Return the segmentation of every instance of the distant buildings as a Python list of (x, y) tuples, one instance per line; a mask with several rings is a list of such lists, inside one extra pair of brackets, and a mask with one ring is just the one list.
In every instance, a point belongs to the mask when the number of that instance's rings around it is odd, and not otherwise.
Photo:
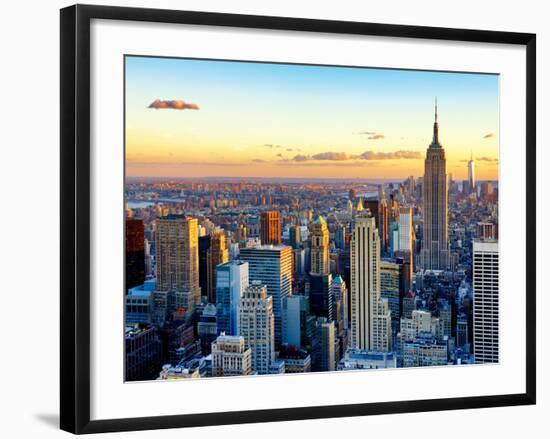
[(281, 242), (281, 225), (280, 212), (276, 211), (266, 211), (261, 213), (261, 225), (260, 229), (261, 237), (261, 243), (264, 245), (270, 244), (275, 245), (279, 245)]
[(275, 319), (275, 342), (277, 346), (281, 344), (282, 334), (282, 308), (284, 299), (292, 294), (292, 247), (280, 245), (275, 246), (270, 245), (246, 248), (241, 249), (240, 259), (249, 263), (249, 277), (250, 281), (258, 281), (267, 286), (267, 291), (269, 296), (273, 297), (273, 311)]
[(473, 339), (474, 357), (476, 363), (499, 363), (499, 252), (498, 241), (473, 241)]
[(270, 366), (275, 358), (275, 343), (273, 305), (273, 297), (268, 295), (266, 286), (259, 281), (252, 281), (250, 285), (246, 288), (241, 299), (238, 307), (239, 319), (239, 335), (243, 337), (246, 348), (250, 348), (252, 357), (252, 370), (260, 374), (265, 374), (269, 373)]
[(468, 162), (468, 185), (471, 192), (474, 193), (476, 192), (475, 171), (475, 164), (472, 156), (471, 156), (469, 161)]
[(252, 366), (251, 358), (252, 354), (250, 348), (246, 348), (244, 338), (240, 336), (229, 336), (222, 333), (212, 345), (212, 377), (218, 377), (229, 376), (250, 375), (252, 371), (251, 364)]
[(420, 336), (409, 341), (404, 341), (403, 352), (403, 367), (415, 367), (438, 366), (444, 366), (448, 364), (448, 348), (447, 343), (435, 340), (433, 337), (420, 335)]
[(293, 346), (286, 346), (280, 350), (278, 358), (284, 361), (285, 365), (285, 373), (304, 373), (311, 372), (311, 356), (305, 350), (297, 348)]

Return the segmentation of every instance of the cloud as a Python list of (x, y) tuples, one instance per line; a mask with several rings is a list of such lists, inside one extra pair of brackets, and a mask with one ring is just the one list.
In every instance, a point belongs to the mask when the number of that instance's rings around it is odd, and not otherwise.
[(292, 158), (292, 161), (300, 162), (304, 162), (308, 160), (308, 156), (302, 155), (303, 154), (298, 154)]
[(485, 135), (484, 134), (483, 139), (486, 139), (491, 138), (495, 136), (494, 133), (489, 133)]
[(289, 152), (293, 151), (293, 149), (291, 148), (287, 148), (286, 151)]
[(310, 159), (317, 160), (323, 160), (340, 161), (347, 160), (348, 158), (346, 154), (342, 152), (323, 152), (325, 153), (320, 153), (312, 155)]
[(477, 161), (494, 162), (498, 162), (498, 158), (494, 158), (483, 156), (485, 157), (480, 157), (476, 158)]
[(261, 146), (272, 149), (275, 148), (281, 148), (282, 146), (277, 144), (268, 143), (264, 144)]
[(374, 131), (362, 131), (358, 133), (361, 135), (374, 135), (378, 134)]
[(259, 163), (263, 163), (266, 161), (262, 159), (252, 159), (252, 162)]
[(187, 109), (192, 110), (199, 110), (199, 106), (197, 104), (185, 102), (182, 100), (163, 100), (157, 99), (149, 105), (148, 108), (159, 109), (168, 109), (183, 110)]
[(373, 134), (375, 135), (370, 135), (368, 138), (368, 140), (373, 140), (384, 139), (385, 136), (382, 134)]
[(282, 153), (278, 153), (276, 156), (282, 159), (283, 157)]
[(385, 152), (367, 151), (356, 157), (365, 160), (384, 160), (407, 159), (418, 159), (422, 158), (422, 153), (415, 151), (399, 150), (394, 152)]

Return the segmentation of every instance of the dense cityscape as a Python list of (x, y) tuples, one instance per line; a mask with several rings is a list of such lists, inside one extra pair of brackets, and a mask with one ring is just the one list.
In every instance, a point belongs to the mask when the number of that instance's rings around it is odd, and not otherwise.
[(178, 379), (391, 368), (480, 364), (499, 362), (498, 317), (498, 180), (476, 180), (474, 156), (464, 162), (468, 178), (458, 181), (447, 170), (445, 148), (440, 144), (436, 105), (432, 139), (424, 158), (424, 174), (400, 180), (224, 177), (186, 178), (127, 177), (125, 189), (126, 211), (125, 365), (127, 381)]

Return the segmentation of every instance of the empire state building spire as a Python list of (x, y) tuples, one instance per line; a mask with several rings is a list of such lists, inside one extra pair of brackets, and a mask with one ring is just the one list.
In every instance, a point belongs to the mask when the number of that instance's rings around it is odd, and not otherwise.
[(433, 139), (432, 143), (429, 147), (437, 148), (441, 148), (441, 146), (439, 142), (438, 133), (438, 124), (437, 103), (437, 96), (435, 99), (435, 119), (433, 127)]

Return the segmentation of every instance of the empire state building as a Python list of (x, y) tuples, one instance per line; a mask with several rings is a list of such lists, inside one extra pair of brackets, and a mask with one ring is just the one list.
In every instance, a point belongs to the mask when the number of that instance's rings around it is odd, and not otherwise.
[(438, 140), (437, 100), (435, 106), (435, 121), (433, 127), (433, 139), (426, 152), (423, 186), (423, 212), (424, 216), (423, 241), (421, 252), (421, 264), (424, 269), (444, 270), (449, 268), (450, 260), (450, 255), (448, 239), (448, 199), (445, 152)]

